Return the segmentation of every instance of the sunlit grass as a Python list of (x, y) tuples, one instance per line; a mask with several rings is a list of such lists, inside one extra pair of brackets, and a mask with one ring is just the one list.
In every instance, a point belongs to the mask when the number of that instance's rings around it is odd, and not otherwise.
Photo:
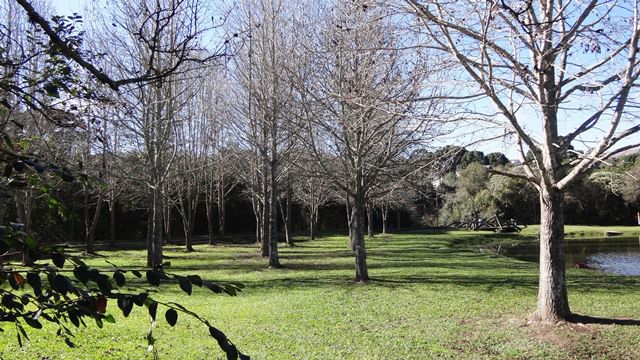
[[(369, 285), (353, 283), (354, 262), (344, 237), (337, 236), (299, 242), (297, 247), (281, 249), (281, 261), (287, 268), (280, 270), (266, 269), (266, 261), (258, 256), (256, 246), (196, 246), (197, 253), (187, 254), (177, 247), (169, 247), (167, 253), (171, 272), (201, 275), (204, 279), (243, 281), (247, 288), (236, 297), (222, 296), (197, 287), (189, 298), (176, 286), (163, 286), (154, 297), (178, 302), (204, 316), (226, 333), (239, 349), (257, 359), (415, 359), (450, 358), (640, 358), (640, 339), (636, 326), (596, 325), (569, 325), (545, 328), (526, 324), (526, 318), (535, 308), (537, 288), (537, 265), (474, 250), (469, 244), (496, 240), (494, 235), (454, 231), (380, 236), (367, 241), (369, 271), (373, 279)], [(117, 324), (106, 324), (101, 331), (93, 323), (77, 332), (77, 349), (69, 349), (55, 334), (55, 328), (30, 331), (31, 341), (19, 348), (13, 329), (5, 328), (0, 341), (0, 359), (134, 359), (153, 358), (145, 351), (148, 320), (145, 308), (136, 308), (126, 320), (113, 303), (108, 309), (117, 317)], [(573, 312), (599, 317), (640, 318), (639, 280), (631, 277), (617, 277), (571, 268), (567, 274)], [(170, 328), (162, 316), (155, 330), (159, 354), (162, 359), (222, 359), (222, 354), (204, 326), (181, 315), (175, 328)], [(145, 257), (144, 250), (101, 252), (118, 266), (143, 266)], [(104, 268), (111, 267), (101, 257), (87, 260), (93, 265)], [(602, 229), (568, 227), (567, 232), (598, 232)], [(537, 230), (530, 226), (524, 235), (535, 234)]]

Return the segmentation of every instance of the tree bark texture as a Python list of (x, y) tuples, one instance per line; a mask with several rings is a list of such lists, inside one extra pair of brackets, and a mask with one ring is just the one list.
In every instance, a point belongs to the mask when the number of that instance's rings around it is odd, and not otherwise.
[(352, 210), (351, 222), (352, 226), (352, 242), (355, 249), (355, 257), (356, 281), (361, 282), (367, 282), (369, 279), (366, 261), (366, 255), (364, 235), (364, 220), (366, 208), (365, 202), (361, 194), (356, 194)]
[(538, 302), (535, 318), (543, 322), (556, 322), (567, 319), (571, 314), (569, 306), (567, 290), (565, 281), (564, 230), (563, 207), (563, 197), (561, 191), (554, 189), (549, 190), (543, 188), (540, 193), (540, 210), (541, 214), (540, 231), (540, 253), (539, 264), (540, 268)]

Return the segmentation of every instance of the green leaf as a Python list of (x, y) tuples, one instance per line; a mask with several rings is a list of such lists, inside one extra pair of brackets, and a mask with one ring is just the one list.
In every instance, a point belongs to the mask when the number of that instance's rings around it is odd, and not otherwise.
[(65, 338), (65, 343), (68, 347), (72, 348), (75, 348), (76, 346), (69, 338)]
[(54, 252), (54, 253), (51, 254), (51, 257), (53, 262), (58, 268), (62, 268), (63, 267), (65, 262), (65, 258), (62, 254)]
[(192, 291), (192, 285), (188, 278), (182, 277), (178, 277), (179, 285), (182, 290), (189, 295), (191, 295)]
[(228, 349), (230, 345), (226, 336), (223, 332), (216, 328), (212, 326), (209, 326), (209, 331), (211, 336), (217, 341), (219, 346), (223, 351), (227, 352)]
[(201, 287), (203, 286), (203, 282), (200, 276), (198, 275), (188, 275), (187, 277), (192, 284), (197, 286)]
[(28, 235), (25, 239), (25, 245), (30, 249), (36, 249), (38, 245), (38, 241), (32, 236)]
[(236, 345), (231, 344), (226, 352), (227, 356), (227, 360), (237, 360), (238, 358), (238, 352), (236, 347), (234, 346)]
[(75, 267), (73, 271), (74, 275), (80, 282), (85, 283), (89, 280), (89, 276), (88, 267), (84, 265), (80, 265)]
[(117, 285), (120, 287), (124, 285), (126, 280), (124, 275), (122, 271), (118, 270), (115, 273), (114, 271), (113, 277)]
[(78, 316), (72, 311), (69, 311), (68, 313), (68, 317), (71, 322), (75, 327), (79, 327), (80, 323)]
[(41, 329), (43, 327), (41, 323), (37, 320), (27, 316), (23, 318), (26, 323), (30, 326), (37, 329)]
[(109, 282), (109, 277), (103, 274), (99, 274), (96, 278), (96, 282), (100, 290), (103, 294), (107, 294), (107, 295), (111, 293), (112, 287), (110, 280)]
[(147, 282), (152, 285), (157, 286), (161, 285), (160, 284), (160, 274), (156, 271), (148, 270), (146, 273)]
[(40, 297), (42, 294), (41, 280), (39, 275), (38, 274), (33, 272), (29, 272), (28, 274), (27, 272), (27, 283), (33, 288), (34, 292), (35, 297)]
[(166, 311), (165, 316), (165, 318), (167, 322), (168, 322), (170, 326), (175, 326), (176, 322), (177, 324), (178, 315), (177, 311), (171, 308), (170, 308)]
[(206, 287), (215, 293), (219, 293), (223, 292), (223, 289), (219, 286), (216, 284), (212, 282), (207, 281), (203, 283)]
[(122, 312), (125, 317), (128, 317), (133, 307), (133, 302), (130, 298), (123, 296), (118, 298), (117, 303), (118, 307), (120, 308)]
[(150, 303), (148, 307), (148, 312), (153, 322), (154, 321), (156, 320), (156, 315), (158, 304), (158, 303), (154, 301)]
[(133, 298), (134, 303), (138, 306), (142, 306), (145, 302), (148, 296), (148, 293), (140, 293)]
[(97, 326), (99, 327), (97, 328), (103, 328), (103, 322), (101, 318), (97, 317), (93, 319), (95, 320)]
[(105, 321), (109, 323), (113, 323), (112, 324), (116, 323), (116, 321), (114, 317), (112, 316), (114, 315), (109, 314), (104, 316), (104, 321)]

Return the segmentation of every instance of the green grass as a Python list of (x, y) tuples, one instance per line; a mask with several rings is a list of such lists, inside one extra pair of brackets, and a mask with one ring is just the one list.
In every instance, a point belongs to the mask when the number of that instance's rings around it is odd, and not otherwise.
[[(247, 288), (236, 297), (222, 296), (197, 287), (189, 298), (175, 286), (162, 286), (156, 298), (178, 302), (204, 316), (226, 333), (239, 349), (254, 359), (429, 359), (433, 358), (468, 359), (619, 359), (640, 358), (640, 333), (637, 326), (607, 325), (578, 325), (544, 326), (527, 324), (526, 317), (535, 309), (537, 286), (537, 265), (473, 250), (468, 244), (495, 240), (495, 236), (459, 231), (381, 236), (367, 242), (371, 284), (360, 285), (353, 282), (354, 261), (343, 237), (324, 237), (317, 240), (300, 242), (298, 247), (281, 248), (281, 262), (288, 268), (280, 270), (265, 269), (265, 260), (256, 255), (256, 246), (196, 246), (197, 253), (185, 254), (176, 247), (167, 248), (172, 272), (201, 275), (204, 279), (243, 281)], [(0, 359), (150, 359), (145, 342), (148, 321), (145, 309), (136, 308), (126, 320), (113, 303), (108, 308), (117, 318), (116, 324), (106, 324), (102, 331), (92, 324), (77, 331), (77, 349), (69, 349), (55, 335), (55, 327), (29, 331), (31, 340), (21, 348), (17, 345), (14, 331), (6, 326), (0, 341)], [(640, 278), (611, 276), (584, 270), (568, 269), (568, 282), (571, 308), (575, 313), (608, 318), (640, 318)], [(181, 315), (175, 328), (171, 328), (162, 318), (155, 329), (159, 354), (162, 359), (222, 359), (222, 354), (204, 326)], [(143, 266), (145, 255), (144, 251), (101, 252), (119, 266)], [(102, 258), (92, 258), (87, 261), (98, 267), (109, 268)], [(598, 232), (590, 228), (571, 228), (567, 231)]]

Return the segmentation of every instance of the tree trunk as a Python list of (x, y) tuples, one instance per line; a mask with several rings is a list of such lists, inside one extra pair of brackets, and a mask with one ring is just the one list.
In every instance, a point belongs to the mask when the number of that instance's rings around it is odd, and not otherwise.
[(146, 238), (147, 252), (147, 267), (152, 268), (154, 263), (153, 256), (154, 247), (153, 238), (153, 224), (154, 220), (153, 201), (150, 196), (149, 201), (150, 205), (149, 210), (147, 216), (147, 234)]
[(292, 218), (291, 220), (292, 213), (292, 194), (291, 183), (289, 179), (287, 179), (287, 184), (286, 195), (287, 199), (286, 212), (286, 220), (285, 224), (286, 240), (288, 246), (294, 246), (292, 235)]
[(226, 210), (225, 201), (225, 187), (224, 180), (221, 180), (219, 184), (220, 188), (218, 194), (218, 223), (219, 235), (220, 241), (224, 241), (225, 237)]
[[(16, 197), (16, 206), (18, 221), (24, 225), (23, 230), (26, 234), (30, 234), (31, 230), (32, 199), (31, 190), (26, 190), (22, 191), (18, 191)], [(30, 250), (28, 246), (24, 245), (22, 249), (22, 261), (23, 265), (28, 266), (33, 266), (33, 261), (30, 255)]]
[[(95, 246), (94, 248), (95, 240), (95, 234), (101, 211), (102, 205), (102, 194), (101, 191), (98, 195), (96, 203), (96, 208), (93, 216), (90, 221), (87, 217), (85, 220), (85, 227), (86, 247), (85, 251), (87, 254), (91, 254), (95, 253)], [(88, 203), (85, 210), (86, 212), (86, 216), (88, 216)], [(86, 197), (86, 190), (85, 195)]]
[(366, 205), (367, 224), (367, 228), (368, 236), (370, 239), (374, 237), (373, 231), (372, 212), (372, 208), (370, 204), (368, 202)]
[(152, 189), (151, 224), (150, 228), (151, 230), (151, 236), (150, 240), (151, 246), (150, 262), (149, 267), (155, 270), (161, 270), (163, 261), (163, 219), (163, 200), (161, 191), (158, 185)]
[(205, 208), (207, 220), (208, 236), (208, 245), (215, 245), (214, 237), (214, 233), (215, 229), (213, 215), (213, 201), (210, 193), (206, 194), (205, 201)]
[(116, 202), (115, 200), (112, 196), (109, 202), (109, 217), (110, 215), (109, 225), (110, 231), (109, 229), (110, 238), (109, 247), (112, 249), (116, 247), (116, 218), (115, 214), (116, 206)]
[(382, 232), (383, 234), (387, 234), (388, 218), (388, 210), (389, 210), (388, 206), (384, 205), (383, 205), (381, 213), (382, 213)]
[(571, 315), (569, 305), (565, 279), (564, 234), (563, 201), (562, 191), (554, 189), (549, 190), (543, 188), (540, 193), (540, 211), (541, 215), (540, 230), (540, 267), (538, 301), (535, 318), (543, 322), (555, 322), (566, 320)]
[(355, 252), (356, 249), (353, 234), (353, 213), (352, 215), (353, 210), (350, 203), (350, 195), (346, 193), (345, 201), (347, 218), (348, 230), (349, 242), (349, 246), (352, 252)]
[(193, 205), (197, 203), (197, 196), (193, 199), (191, 194), (188, 194), (184, 200), (182, 207), (182, 212), (183, 230), (185, 237), (185, 252), (194, 252), (193, 243), (193, 224), (195, 216), (196, 210), (195, 205)]
[[(262, 176), (263, 186), (262, 190), (263, 192), (262, 222), (261, 241), (261, 257), (269, 257), (269, 251), (270, 233), (269, 229), (270, 223), (270, 211), (268, 185), (268, 179), (267, 175), (268, 169), (266, 165), (263, 167), (263, 178)], [(266, 159), (262, 161), (266, 163)]]
[(172, 234), (171, 213), (171, 205), (167, 204), (163, 206), (163, 214), (164, 236), (164, 243), (170, 243), (172, 239)]
[(355, 249), (355, 257), (356, 281), (366, 283), (369, 279), (366, 261), (366, 255), (364, 235), (364, 219), (366, 208), (365, 202), (361, 194), (356, 194), (352, 211), (351, 221), (352, 227), (352, 242)]
[(310, 234), (310, 240), (315, 240), (314, 225), (314, 211), (311, 207), (310, 212), (309, 222)]
[(402, 211), (398, 210), (396, 212), (396, 232), (398, 232), (400, 231), (401, 223), (401, 212)]
[(270, 195), (269, 226), (269, 242), (268, 240), (269, 248), (269, 267), (274, 268), (279, 268), (283, 266), (279, 263), (278, 248), (278, 237), (277, 230), (278, 232), (277, 199), (277, 193), (278, 189), (277, 185), (276, 162), (275, 137), (273, 139), (274, 145), (272, 149), (270, 188)]

